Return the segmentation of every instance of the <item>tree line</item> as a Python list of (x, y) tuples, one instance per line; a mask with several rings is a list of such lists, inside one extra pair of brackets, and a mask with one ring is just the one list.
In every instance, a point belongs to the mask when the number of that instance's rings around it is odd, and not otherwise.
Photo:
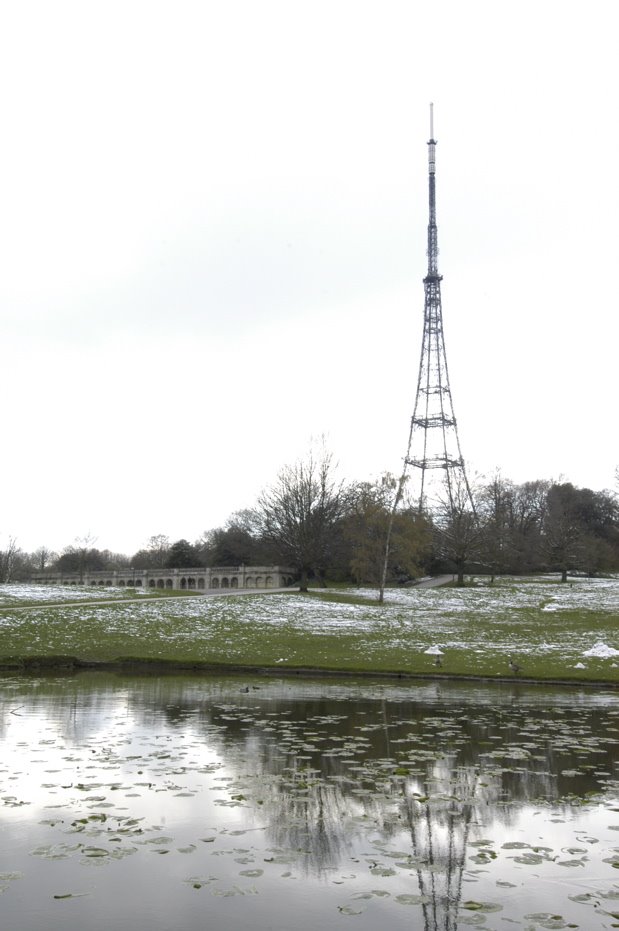
[(387, 473), (376, 480), (347, 483), (339, 478), (331, 455), (323, 451), (284, 467), (272, 484), (263, 491), (253, 508), (234, 512), (223, 526), (208, 530), (195, 542), (182, 539), (172, 542), (163, 534), (152, 536), (144, 548), (130, 556), (96, 548), (90, 535), (77, 539), (57, 555), (43, 546), (32, 553), (22, 553), (14, 539), (0, 555), (0, 581), (23, 580), (46, 570), (84, 574), (94, 570), (174, 568), (280, 564), (294, 568), (302, 590), (313, 580), (323, 583), (329, 580), (381, 587), (385, 563), (387, 531), (391, 525), (386, 584), (404, 584), (425, 574), (452, 573), (461, 585), (466, 574), (520, 574), (544, 571), (558, 573), (564, 582), (570, 573), (593, 575), (619, 571), (619, 503), (616, 493), (575, 487), (572, 483), (538, 480), (517, 484), (498, 474), (472, 485), (473, 507), (466, 489), (458, 489), (430, 515), (421, 514), (405, 492), (395, 512), (393, 506), (398, 481)]

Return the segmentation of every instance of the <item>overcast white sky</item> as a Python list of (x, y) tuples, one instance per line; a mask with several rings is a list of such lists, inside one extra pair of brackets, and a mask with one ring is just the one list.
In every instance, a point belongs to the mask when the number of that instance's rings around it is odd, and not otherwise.
[(27, 551), (44, 544), (57, 549), (90, 532), (99, 547), (132, 553), (157, 532), (192, 540), (239, 508), (251, 506), (263, 486), (323, 432), (345, 478), (365, 479), (402, 466), (415, 392), (423, 318), (423, 278), (426, 273), (428, 104), (434, 100), (440, 261), (446, 346), (462, 449), (471, 473), (501, 471), (515, 481), (560, 477), (597, 489), (612, 487), (619, 456), (617, 421), (619, 147), (616, 3), (561, 0), (432, 0), (310, 0), (147, 0), (5, 0), (0, 17), (0, 318), (1, 370), (0, 542), (10, 532)]

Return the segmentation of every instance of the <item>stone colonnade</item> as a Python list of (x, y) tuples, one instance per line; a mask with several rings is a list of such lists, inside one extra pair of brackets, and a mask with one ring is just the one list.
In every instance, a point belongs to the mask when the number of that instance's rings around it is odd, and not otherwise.
[(134, 569), (126, 569), (114, 571), (86, 571), (82, 573), (50, 572), (41, 573), (33, 577), (32, 581), (39, 584), (122, 587), (150, 589), (193, 590), (198, 591), (236, 589), (259, 589), (282, 588), (290, 585), (294, 579), (294, 570), (285, 567), (275, 566), (243, 566), (229, 567), (159, 569), (138, 570)]

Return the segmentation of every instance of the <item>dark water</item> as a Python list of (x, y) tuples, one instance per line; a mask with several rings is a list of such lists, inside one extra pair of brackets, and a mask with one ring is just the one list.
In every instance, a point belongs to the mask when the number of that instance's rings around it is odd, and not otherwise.
[(125, 929), (162, 931), (251, 928), (261, 931), (326, 928), (391, 929), (619, 928), (619, 696), (612, 692), (563, 691), (514, 685), (387, 684), (373, 681), (346, 682), (187, 677), (131, 677), (93, 674), (72, 677), (0, 679), (0, 928), (4, 931)]

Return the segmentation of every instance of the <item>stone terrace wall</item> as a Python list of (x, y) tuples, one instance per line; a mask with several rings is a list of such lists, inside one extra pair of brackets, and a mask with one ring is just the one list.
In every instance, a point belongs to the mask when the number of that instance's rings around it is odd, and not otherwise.
[(114, 571), (85, 571), (81, 573), (45, 572), (36, 574), (31, 581), (38, 584), (74, 585), (94, 587), (107, 586), (153, 589), (192, 590), (201, 591), (227, 589), (266, 589), (287, 587), (293, 583), (295, 576), (294, 570), (286, 567), (274, 566), (243, 566), (223, 567), (136, 570), (126, 569)]

